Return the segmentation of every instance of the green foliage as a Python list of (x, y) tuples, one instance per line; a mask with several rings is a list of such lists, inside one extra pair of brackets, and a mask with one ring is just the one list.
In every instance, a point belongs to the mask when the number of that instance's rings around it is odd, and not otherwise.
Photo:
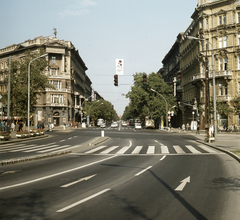
[(116, 112), (113, 108), (111, 103), (105, 100), (99, 100), (101, 101), (87, 102), (85, 105), (83, 110), (88, 116), (89, 114), (92, 122), (92, 119), (95, 123), (96, 125), (97, 119), (101, 118), (105, 120), (110, 122), (113, 120), (115, 121), (119, 119), (119, 118)]
[[(123, 116), (124, 120), (132, 118), (138, 118), (144, 122), (145, 116), (150, 115), (154, 118), (159, 119), (162, 115), (166, 115), (166, 104), (165, 100), (160, 96), (162, 95), (166, 100), (168, 105), (168, 109), (175, 105), (177, 106), (176, 100), (173, 96), (173, 88), (165, 83), (160, 73), (152, 73), (148, 75), (147, 85), (143, 85), (142, 81), (144, 73), (137, 73), (133, 75), (134, 79), (134, 85), (128, 93), (126, 97), (130, 99), (130, 103), (125, 109)], [(160, 95), (152, 91), (151, 92), (151, 88), (157, 92), (161, 94)], [(175, 109), (171, 109), (174, 111)]]
[(235, 96), (237, 97), (233, 97), (235, 98), (230, 101), (230, 102), (234, 109), (234, 113), (238, 115), (240, 114), (240, 96)]
[[(28, 102), (28, 65), (31, 60), (40, 56), (45, 53), (42, 48), (40, 51), (34, 53), (30, 53), (30, 51), (26, 51), (25, 55), (22, 59), (12, 61), (11, 66), (11, 106), (12, 113), (15, 115), (18, 115), (24, 118), (27, 118)], [(36, 105), (37, 101), (38, 95), (45, 91), (46, 88), (51, 87), (48, 81), (48, 77), (44, 74), (47, 66), (47, 60), (44, 58), (40, 58), (35, 60), (31, 63), (30, 74), (30, 112), (33, 112), (34, 105)], [(6, 83), (8, 81), (8, 77), (5, 80)], [(6, 98), (8, 94), (4, 94)]]

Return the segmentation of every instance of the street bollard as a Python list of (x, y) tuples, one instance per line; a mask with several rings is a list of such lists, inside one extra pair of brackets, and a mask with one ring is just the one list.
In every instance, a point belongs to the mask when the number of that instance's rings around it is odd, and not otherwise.
[(101, 137), (104, 137), (104, 130), (102, 130), (101, 133)]

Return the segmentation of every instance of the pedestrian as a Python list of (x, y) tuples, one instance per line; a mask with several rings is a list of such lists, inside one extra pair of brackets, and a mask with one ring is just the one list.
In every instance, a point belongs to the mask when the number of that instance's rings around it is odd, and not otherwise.
[(17, 121), (16, 124), (15, 128), (16, 132), (19, 132), (19, 123)]
[(197, 128), (196, 134), (200, 134), (200, 125), (198, 123)]
[(16, 131), (15, 130), (15, 125), (13, 121), (11, 125), (12, 132)]
[(189, 130), (189, 124), (188, 122), (186, 126), (187, 130)]

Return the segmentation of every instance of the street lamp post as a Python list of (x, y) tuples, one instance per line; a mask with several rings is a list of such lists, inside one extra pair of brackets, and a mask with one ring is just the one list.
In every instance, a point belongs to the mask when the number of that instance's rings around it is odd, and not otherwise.
[[(216, 112), (216, 95), (215, 86), (216, 88), (215, 83), (215, 79), (214, 62), (214, 58), (213, 45), (208, 41), (207, 43), (211, 45), (212, 49), (212, 54), (211, 52), (212, 60), (212, 70), (213, 86), (213, 100), (214, 116), (213, 114), (214, 118), (214, 132), (215, 142), (217, 139), (217, 129)], [(202, 41), (206, 39), (201, 39), (196, 37), (190, 36), (186, 37), (191, 40), (202, 40)]]
[(89, 108), (88, 113), (88, 118), (87, 123), (89, 127), (90, 114), (90, 110), (91, 108), (94, 104), (99, 102), (101, 100), (98, 100), (92, 104)]
[(42, 55), (38, 57), (33, 59), (29, 62), (28, 69), (28, 121), (27, 119), (28, 123), (28, 133), (30, 130), (30, 66), (33, 61), (40, 58), (46, 57), (48, 54), (43, 54), (45, 55)]
[(151, 87), (151, 91), (155, 92), (156, 93), (161, 96), (164, 100), (166, 104), (166, 127), (168, 127), (168, 105), (166, 100), (163, 95), (159, 93), (153, 89)]

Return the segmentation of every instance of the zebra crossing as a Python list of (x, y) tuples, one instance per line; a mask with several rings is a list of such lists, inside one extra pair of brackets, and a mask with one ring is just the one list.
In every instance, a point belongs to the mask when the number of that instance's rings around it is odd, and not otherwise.
[(73, 146), (69, 145), (60, 145), (55, 143), (57, 142), (55, 142), (51, 143), (42, 145), (34, 144), (29, 145), (27, 144), (10, 144), (6, 146), (1, 146), (0, 150), (0, 154), (9, 153), (14, 153), (18, 152), (31, 153), (33, 152), (38, 153), (48, 153), (53, 151), (62, 150), (66, 148), (69, 148)]
[(109, 154), (109, 155), (113, 154), (120, 155), (152, 155), (173, 154), (189, 154), (193, 155), (206, 154), (219, 154), (219, 152), (208, 147), (202, 144), (201, 144), (194, 146), (190, 145), (178, 146), (180, 145), (167, 146), (163, 145), (159, 146), (149, 145), (151, 146), (122, 146), (124, 147), (116, 146), (100, 146), (87, 151), (81, 154), (88, 155), (105, 155)]

